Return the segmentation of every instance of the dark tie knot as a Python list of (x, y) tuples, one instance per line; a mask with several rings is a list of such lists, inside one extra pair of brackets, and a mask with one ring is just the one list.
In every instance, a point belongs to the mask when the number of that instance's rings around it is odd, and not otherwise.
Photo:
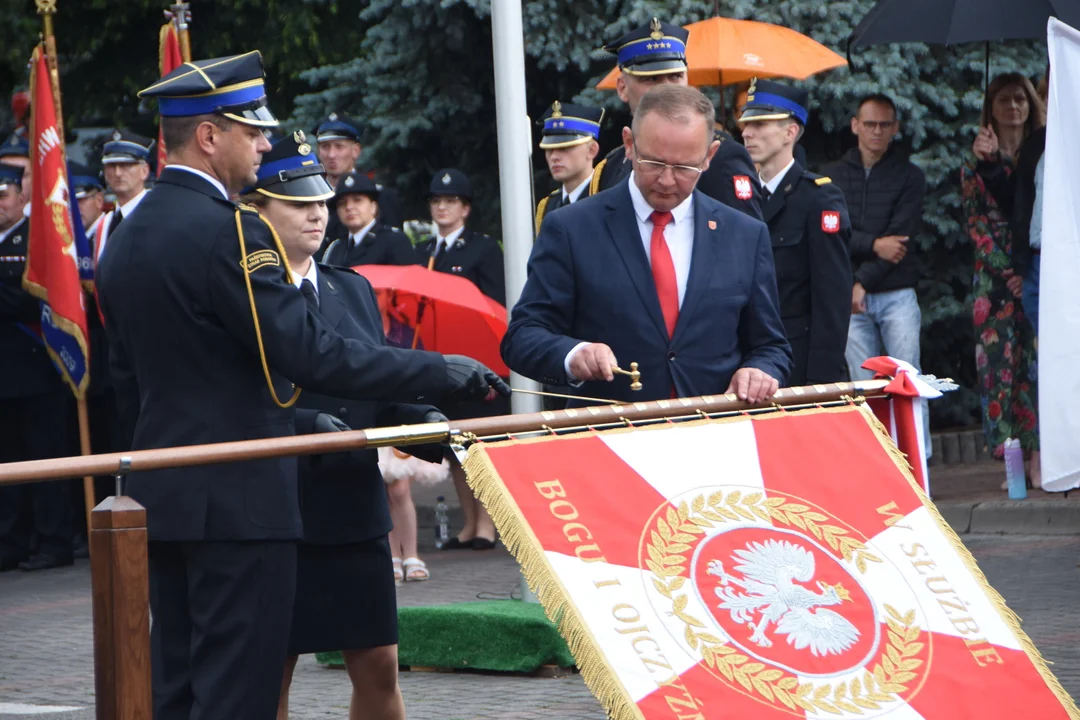
[(665, 228), (667, 224), (671, 223), (673, 220), (673, 214), (669, 211), (659, 212), (661, 211), (653, 211), (650, 217), (653, 224), (654, 228)]

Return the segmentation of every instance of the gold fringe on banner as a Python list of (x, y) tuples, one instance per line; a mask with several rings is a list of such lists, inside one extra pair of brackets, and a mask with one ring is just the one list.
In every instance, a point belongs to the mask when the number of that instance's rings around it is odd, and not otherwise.
[[(536, 594), (547, 615), (565, 638), (586, 684), (613, 720), (645, 720), (644, 716), (618, 679), (569, 594), (548, 562), (541, 545), (514, 499), (507, 490), (481, 442), (470, 447), (464, 466), (468, 483), (490, 514), (505, 545), (518, 562), (529, 586)], [(1052, 672), (1032, 641), (1022, 629), (1020, 619), (1006, 604), (1004, 599), (989, 583), (974, 558), (915, 479), (905, 454), (896, 446), (887, 430), (864, 403), (858, 402), (853, 405), (799, 410), (796, 414), (859, 413), (961, 559), (985, 592), (1001, 618), (1013, 632), (1040, 675), (1068, 713), (1070, 720), (1080, 720), (1080, 710)], [(745, 422), (751, 420), (771, 420), (784, 417), (789, 411), (781, 409), (773, 413), (679, 422), (679, 426), (689, 427), (710, 423)], [(594, 434), (610, 434), (670, 429), (673, 425), (659, 424), (639, 428), (632, 427), (598, 431)], [(558, 440), (558, 435), (489, 443), (493, 447)]]

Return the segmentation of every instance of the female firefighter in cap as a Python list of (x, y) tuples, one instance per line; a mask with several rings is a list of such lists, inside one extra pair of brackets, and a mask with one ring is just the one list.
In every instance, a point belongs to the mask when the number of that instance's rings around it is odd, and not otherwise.
[[(299, 494), (304, 533), (297, 555), (297, 589), (287, 661), (281, 689), (279, 717), (288, 717), (288, 693), (298, 654), (341, 649), (353, 688), (351, 717), (360, 717), (360, 702), (367, 713), (362, 717), (404, 718), (404, 706), (397, 684), (397, 625), (394, 577), (388, 538), (391, 522), (374, 450), (363, 450), (300, 459)], [(333, 196), (322, 165), (317, 163), (302, 131), (279, 141), (264, 157), (256, 184), (242, 199), (256, 206), (278, 233), (296, 284), (313, 310), (343, 335), (384, 344), (381, 315), (370, 284), (353, 271), (316, 264), (313, 258), (322, 241), (328, 217), (326, 201)], [(432, 406), (350, 400), (303, 392), (297, 405), (297, 432), (317, 432), (319, 423), (335, 423), (342, 429), (441, 421), (445, 418)], [(439, 463), (442, 450), (428, 446), (426, 456)]]

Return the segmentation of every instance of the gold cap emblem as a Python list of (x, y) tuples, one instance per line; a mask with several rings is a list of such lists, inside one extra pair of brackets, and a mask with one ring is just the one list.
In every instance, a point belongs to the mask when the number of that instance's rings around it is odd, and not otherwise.
[(756, 91), (756, 87), (757, 77), (751, 79), (749, 87), (747, 93), (747, 101), (749, 102), (753, 101)]
[(556, 119), (562, 117), (561, 107), (561, 103), (559, 101), (555, 101), (552, 106), (552, 113), (551, 117)]
[(311, 146), (307, 143), (305, 133), (301, 130), (299, 130), (294, 132), (293, 138), (298, 145), (297, 151), (301, 156), (305, 156), (311, 154)]
[(653, 17), (651, 21), (650, 28), (651, 30), (650, 37), (655, 40), (659, 40), (664, 37), (660, 22), (657, 17)]

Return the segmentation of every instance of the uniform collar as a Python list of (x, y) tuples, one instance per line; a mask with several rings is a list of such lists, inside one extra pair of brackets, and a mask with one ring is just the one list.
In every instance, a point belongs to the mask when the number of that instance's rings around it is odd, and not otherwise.
[(593, 177), (593, 173), (589, 173), (591, 174), (578, 186), (568, 192), (564, 184), (562, 191), (562, 197), (564, 204), (572, 204), (578, 200), (589, 186)]
[(231, 201), (229, 195), (224, 186), (218, 179), (202, 171), (189, 166), (171, 163), (165, 167), (172, 169), (185, 171), (198, 176), (210, 183), (219, 191), (226, 201)]
[(5, 231), (0, 232), (0, 244), (4, 243), (10, 235), (14, 233), (24, 222), (24, 220), (20, 220), (13, 225)]
[(377, 219), (374, 219), (354, 234), (350, 234), (351, 246), (356, 247), (360, 245), (376, 224)]
[(144, 188), (143, 190), (126, 203), (125, 203), (119, 207), (122, 217), (127, 218), (136, 208), (148, 191)]
[(763, 189), (767, 190), (770, 195), (775, 194), (777, 189), (793, 166), (795, 162), (794, 158), (766, 184), (759, 176)]
[(309, 280), (313, 286), (317, 297), (319, 294), (319, 288), (317, 267), (317, 263), (312, 256), (307, 273), (303, 277), (293, 272), (292, 279), (295, 288), (300, 289), (301, 285), (304, 280)]
[(436, 230), (437, 243), (448, 248), (452, 247), (462, 235), (465, 229), (464, 225), (452, 232), (446, 237), (439, 236)]

